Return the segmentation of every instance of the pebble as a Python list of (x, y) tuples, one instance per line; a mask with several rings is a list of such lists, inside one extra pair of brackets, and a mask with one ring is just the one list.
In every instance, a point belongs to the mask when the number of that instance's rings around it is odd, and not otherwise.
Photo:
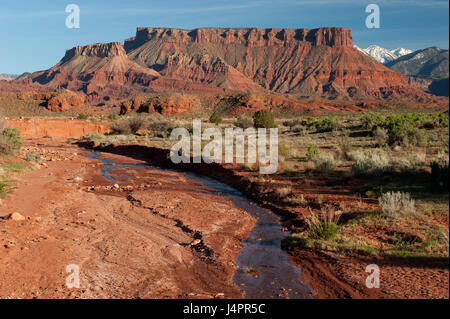
[(197, 245), (201, 243), (201, 240), (197, 239), (195, 240), (191, 243), (191, 246), (193, 246)]

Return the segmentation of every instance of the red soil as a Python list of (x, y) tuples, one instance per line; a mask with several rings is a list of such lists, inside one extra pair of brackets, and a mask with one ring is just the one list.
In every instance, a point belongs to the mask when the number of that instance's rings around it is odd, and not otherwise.
[[(118, 189), (99, 176), (99, 162), (81, 156), (84, 151), (57, 141), (44, 145), (47, 140), (27, 141), (26, 150), (33, 150), (44, 155), (48, 161), (39, 169), (16, 176), (16, 191), (2, 203), (0, 217), (0, 260), (0, 298), (241, 298), (241, 293), (231, 280), (235, 267), (233, 263), (234, 257), (241, 247), (241, 241), (254, 225), (254, 219), (243, 211), (234, 207), (230, 202), (215, 195), (202, 192), (197, 184), (186, 180), (183, 173), (152, 171), (145, 185), (127, 185)], [(66, 289), (66, 267), (70, 264), (77, 264), (81, 271), (81, 289)], [(109, 156), (119, 163), (140, 163), (135, 160), (118, 156)], [(26, 218), (22, 221), (8, 219), (9, 215), (15, 211)]]

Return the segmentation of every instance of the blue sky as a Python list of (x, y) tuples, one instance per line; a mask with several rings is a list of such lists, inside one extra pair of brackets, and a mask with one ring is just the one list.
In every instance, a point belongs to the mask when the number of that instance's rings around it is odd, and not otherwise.
[[(44, 1), (24, 0), (15, 1), (0, 0), (0, 37), (2, 45), (0, 49), (0, 73), (14, 73), (31, 72), (48, 68), (57, 63), (68, 49), (74, 46), (101, 42), (122, 41), (134, 35), (137, 26), (170, 27), (189, 29), (200, 27), (216, 27), (313, 28), (327, 26), (348, 27), (353, 29), (354, 43), (361, 47), (365, 47), (375, 44), (391, 49), (404, 46), (413, 50), (433, 46), (449, 49), (449, 2), (445, 0), (249, 0), (168, 0), (163, 1), (145, 0), (48, 0)], [(366, 15), (365, 8), (368, 3), (379, 4), (381, 12), (381, 29), (367, 29), (365, 25)], [(72, 3), (77, 4), (81, 11), (81, 29), (67, 29), (65, 25), (66, 15), (65, 6)]]

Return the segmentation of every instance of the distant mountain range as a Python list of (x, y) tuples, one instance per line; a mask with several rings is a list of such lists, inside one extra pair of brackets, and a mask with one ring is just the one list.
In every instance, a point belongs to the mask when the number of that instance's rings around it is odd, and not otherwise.
[(421, 50), (413, 51), (407, 49), (401, 48), (393, 50), (389, 50), (375, 45), (372, 45), (366, 49), (362, 49), (356, 46), (355, 48), (395, 71), (403, 74), (408, 77), (409, 84), (428, 92), (441, 96), (449, 96), (449, 51), (435, 47), (432, 47)]
[(434, 80), (438, 80), (449, 77), (449, 51), (435, 47), (431, 47), (423, 50), (419, 50), (403, 56), (397, 59), (387, 63), (385, 65), (392, 69), (405, 75)]
[(360, 48), (356, 45), (355, 48), (373, 58), (379, 62), (383, 64), (393, 61), (405, 55), (412, 53), (413, 51), (408, 49), (402, 48), (398, 48), (393, 50), (389, 50), (376, 45), (372, 45), (365, 49)]

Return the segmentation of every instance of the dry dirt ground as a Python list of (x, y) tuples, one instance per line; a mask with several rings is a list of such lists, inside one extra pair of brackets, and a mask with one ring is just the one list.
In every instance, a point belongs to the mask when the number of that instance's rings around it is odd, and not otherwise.
[[(253, 227), (255, 220), (245, 212), (236, 208), (227, 199), (206, 191), (200, 184), (188, 179), (183, 173), (148, 168), (143, 177), (138, 168), (125, 168), (114, 173), (140, 176), (142, 184), (125, 183), (116, 188), (114, 184), (101, 176), (100, 171), (103, 166), (98, 160), (83, 157), (88, 152), (62, 140), (58, 142), (41, 139), (26, 141), (24, 147), (44, 154), (47, 161), (38, 169), (17, 174), (14, 178), (17, 189), (4, 200), (0, 212), (0, 298), (237, 298), (243, 295), (232, 282), (235, 256), (242, 246), (241, 241)], [(379, 258), (346, 257), (330, 252), (297, 249), (290, 251), (295, 262), (302, 268), (302, 277), (314, 290), (313, 297), (324, 298), (449, 298), (449, 279), (448, 266), (439, 261), (409, 262)], [(379, 264), (381, 272), (381, 289), (369, 289), (365, 288), (366, 266), (373, 263)], [(81, 273), (81, 289), (66, 288), (66, 267), (71, 264), (79, 265)], [(138, 164), (144, 162), (128, 157), (106, 153), (101, 155), (122, 164)], [(25, 216), (23, 221), (15, 221), (6, 217), (15, 212)]]
[[(240, 297), (242, 292), (231, 282), (235, 267), (233, 260), (241, 246), (241, 241), (254, 225), (254, 219), (245, 212), (234, 207), (229, 201), (211, 193), (204, 192), (199, 184), (188, 179), (181, 173), (150, 170), (146, 183), (136, 187), (126, 185), (116, 189), (113, 184), (101, 177), (99, 161), (83, 157), (84, 150), (64, 143), (38, 144), (43, 141), (27, 141), (24, 146), (37, 145), (50, 161), (38, 169), (15, 175), (17, 189), (3, 201), (0, 216), (0, 298), (224, 298)], [(74, 263), (80, 267), (81, 289), (66, 289), (66, 266)], [(119, 163), (138, 163), (133, 160), (115, 155), (108, 155)], [(16, 212), (26, 217), (21, 221), (16, 221), (6, 216)]]

